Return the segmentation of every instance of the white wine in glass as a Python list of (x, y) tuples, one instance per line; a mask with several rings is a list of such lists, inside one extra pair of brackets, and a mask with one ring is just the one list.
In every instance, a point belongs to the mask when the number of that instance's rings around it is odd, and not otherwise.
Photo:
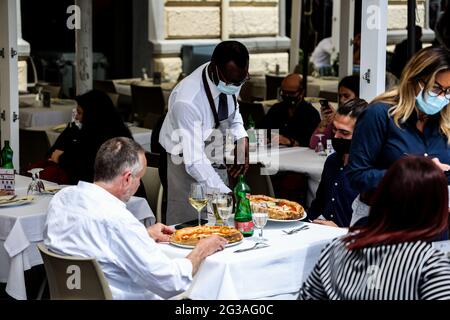
[(200, 183), (192, 183), (189, 198), (189, 203), (197, 210), (198, 214), (198, 224), (200, 227), (201, 223), (201, 211), (206, 205), (208, 201), (205, 190), (206, 188), (204, 184)]

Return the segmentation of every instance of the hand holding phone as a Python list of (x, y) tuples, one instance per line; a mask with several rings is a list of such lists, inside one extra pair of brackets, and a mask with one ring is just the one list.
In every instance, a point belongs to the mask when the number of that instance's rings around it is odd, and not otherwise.
[(321, 104), (321, 108), (324, 112), (326, 109), (330, 109), (330, 106), (328, 100), (324, 99), (320, 99), (322, 100), (319, 100), (320, 106)]

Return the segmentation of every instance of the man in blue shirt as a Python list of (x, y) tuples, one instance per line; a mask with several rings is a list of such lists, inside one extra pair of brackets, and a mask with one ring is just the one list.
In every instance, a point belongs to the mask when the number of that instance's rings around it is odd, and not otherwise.
[(339, 107), (333, 120), (333, 130), (334, 136), (332, 140), (333, 147), (336, 152), (330, 155), (326, 160), (318, 189), (316, 193), (316, 197), (312, 203), (308, 211), (308, 216), (315, 223), (338, 227), (349, 227), (352, 215), (352, 204), (358, 193), (351, 188), (346, 174), (346, 170), (348, 162), (350, 146), (354, 128), (358, 117), (367, 106), (367, 102), (361, 99), (356, 98)]

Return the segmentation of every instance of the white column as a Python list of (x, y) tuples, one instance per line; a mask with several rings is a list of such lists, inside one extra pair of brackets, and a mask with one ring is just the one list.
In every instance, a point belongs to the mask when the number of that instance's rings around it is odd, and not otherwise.
[(289, 69), (290, 73), (294, 71), (296, 65), (298, 65), (301, 28), (302, 4), (302, 0), (292, 0), (291, 11), (291, 39)]
[(339, 77), (340, 79), (353, 73), (353, 44), (354, 24), (355, 0), (341, 0), (341, 13), (340, 26), (339, 49)]
[(361, 38), (361, 53), (360, 74), (361, 78), (360, 89), (360, 97), (369, 102), (375, 97), (385, 91), (386, 56), (387, 32), (388, 0), (362, 0)]
[(76, 60), (75, 64), (76, 76), (76, 94), (79, 95), (93, 89), (93, 61), (92, 38), (92, 0), (76, 0), (74, 3), (80, 7), (81, 17), (81, 28), (75, 30), (76, 44)]
[(331, 38), (332, 36), (333, 52), (330, 61), (331, 63), (336, 59), (339, 52), (340, 38), (340, 24), (342, 19), (341, 18), (341, 0), (337, 1), (333, 1), (332, 20), (332, 33)]
[(221, 3), (221, 40), (224, 41), (229, 39), (229, 12), (229, 0), (222, 0)]
[(14, 153), (13, 160), (14, 168), (19, 171), (19, 132), (18, 109), (18, 65), (17, 42), (17, 21), (16, 0), (2, 0), (0, 3), (0, 52), (3, 54), (0, 54), (0, 114), (1, 142), (2, 148), (5, 140), (9, 140)]

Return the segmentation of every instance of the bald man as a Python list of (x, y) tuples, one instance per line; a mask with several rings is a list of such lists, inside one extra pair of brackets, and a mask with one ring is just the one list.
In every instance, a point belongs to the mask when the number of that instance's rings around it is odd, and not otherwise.
[(280, 145), (291, 146), (297, 146), (308, 147), (311, 136), (320, 121), (320, 114), (312, 105), (304, 100), (304, 91), (302, 87), (302, 76), (298, 74), (289, 74), (283, 81), (281, 87), (281, 94), (282, 102), (276, 104), (272, 106), (267, 114), (257, 126), (264, 129), (279, 129), (279, 135), (272, 135), (272, 142), (276, 139)]

